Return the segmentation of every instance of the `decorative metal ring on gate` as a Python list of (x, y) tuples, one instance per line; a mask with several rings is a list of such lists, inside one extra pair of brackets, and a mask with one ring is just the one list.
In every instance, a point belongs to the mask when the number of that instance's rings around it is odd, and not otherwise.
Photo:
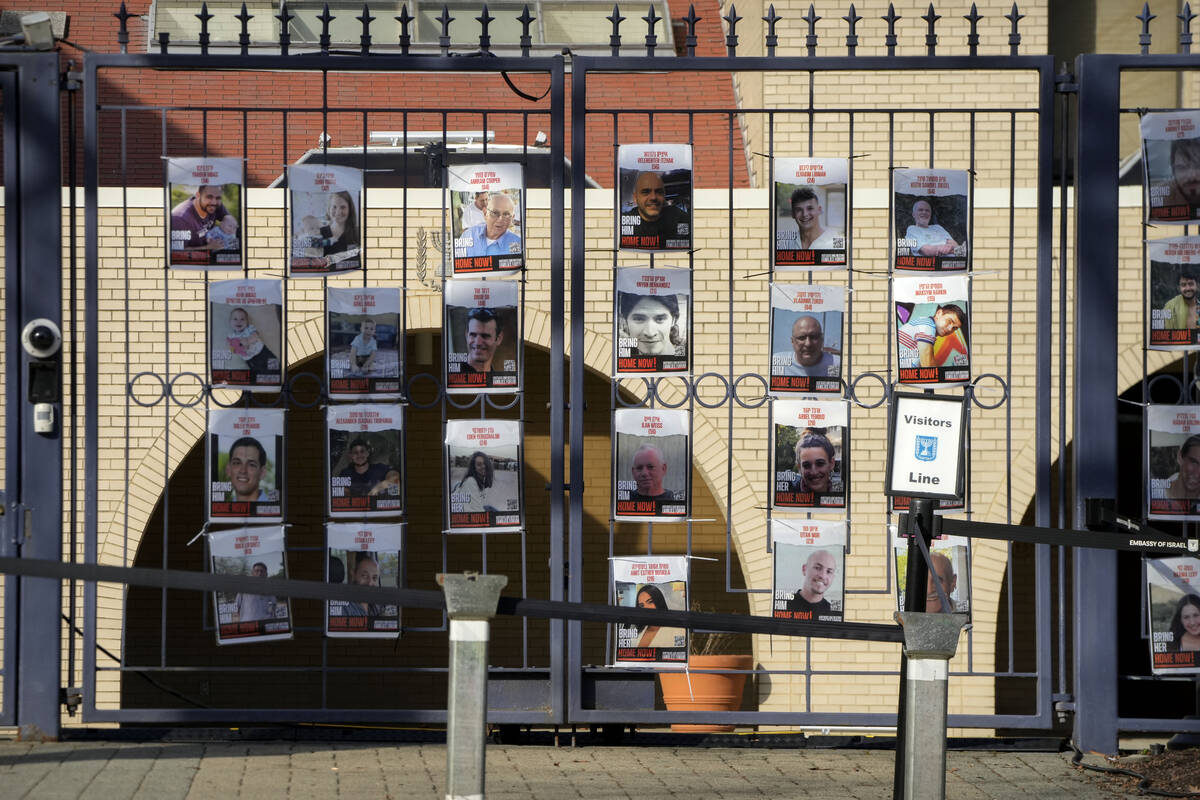
[[(127, 395), (133, 402), (142, 407), (153, 407), (163, 400), (167, 395), (167, 384), (163, 377), (156, 372), (148, 371), (143, 371), (131, 377), (127, 385)], [(134, 394), (135, 385), (142, 376), (150, 376), (159, 382), (159, 396), (151, 402), (143, 402)]]
[[(891, 387), (884, 377), (874, 372), (859, 373), (847, 386), (847, 393), (850, 400), (860, 407), (866, 409), (872, 409), (877, 408), (887, 402), (891, 395)], [(882, 396), (876, 403), (868, 404), (859, 398), (858, 385), (865, 378), (869, 378), (879, 381), (882, 391)]]
[[(252, 408), (278, 408), (287, 406), (288, 394), (288, 388), (295, 379), (301, 375), (291, 376), (287, 384), (283, 384), (277, 389), (272, 386), (273, 391), (269, 393), (249, 391), (247, 386), (243, 390), (243, 394), (248, 396), (246, 406)], [(270, 402), (263, 402), (262, 398), (268, 396), (272, 398)]]
[[(722, 374), (714, 372), (707, 372), (695, 377), (692, 384), (692, 395), (698, 405), (710, 409), (719, 407), (729, 400), (730, 396), (730, 383)], [(723, 385), (723, 393), (719, 401), (710, 404), (701, 399), (699, 395), (700, 384), (706, 378), (711, 377), (717, 378)]]
[[(661, 407), (672, 409), (680, 408), (690, 401), (692, 394), (692, 386), (690, 380), (685, 376), (666, 376), (650, 379), (649, 383), (650, 391), (650, 397), (657, 401)], [(664, 382), (677, 379), (683, 381), (684, 385), (683, 395), (679, 402), (675, 403), (670, 403), (663, 398), (659, 391), (660, 385), (666, 385)]]
[[(287, 400), (292, 404), (300, 408), (312, 408), (328, 401), (328, 395), (320, 376), (311, 372), (301, 372), (289, 377), (287, 384)], [(306, 377), (310, 377), (316, 382), (318, 390), (316, 398), (312, 402), (304, 403), (297, 400), (295, 388), (297, 381)], [(279, 401), (284, 400), (281, 395)]]
[(222, 408), (233, 408), (243, 406), (248, 406), (249, 402), (245, 395), (252, 394), (248, 392), (239, 392), (235, 387), (227, 391), (237, 392), (234, 401), (228, 404), (221, 402), (218, 396), (217, 391), (211, 384), (206, 384), (206, 390), (207, 394), (212, 403)]
[[(1161, 381), (1167, 381), (1174, 385), (1176, 392), (1176, 399), (1173, 404), (1178, 404), (1184, 402), (1185, 398), (1185, 387), (1183, 381), (1177, 376), (1173, 374), (1165, 373), (1154, 376), (1148, 380), (1145, 394), (1148, 399), (1154, 396), (1153, 389)], [(1189, 381), (1187, 395), (1195, 396), (1200, 378), (1196, 378)]]
[(521, 392), (514, 392), (506, 402), (502, 403), (497, 402), (495, 398), (506, 396), (501, 394), (483, 394), (483, 405), (498, 410), (505, 410), (510, 409), (517, 405), (521, 398)]
[[(484, 398), (488, 395), (484, 394), (460, 395), (445, 392), (445, 401), (450, 407), (461, 410), (469, 409), (477, 404), (480, 406), (481, 412), (484, 406)], [(464, 402), (460, 402), (458, 398), (467, 398)]]
[[(969, 396), (976, 406), (981, 408), (990, 410), (998, 408), (1008, 400), (1009, 396), (1009, 387), (1002, 377), (993, 373), (986, 373), (977, 377), (971, 382)], [(978, 390), (980, 382), (986, 378), (991, 378), (996, 380), (1002, 390), (1000, 399), (994, 404), (990, 405), (980, 402)]]
[[(733, 383), (732, 390), (732, 394), (734, 401), (738, 403), (741, 407), (749, 409), (757, 409), (769, 401), (769, 382), (763, 375), (756, 373), (744, 373), (736, 378)], [(753, 403), (742, 400), (739, 394), (739, 389), (743, 381), (749, 379), (755, 379), (762, 383), (762, 391), (755, 395)]]
[[(630, 376), (618, 376), (613, 379), (615, 386), (615, 402), (625, 408), (632, 408), (645, 407), (648, 401), (654, 397), (654, 393), (653, 386), (649, 378), (642, 377), (638, 378)], [(621, 386), (623, 381), (632, 379), (636, 381), (639, 380), (643, 383), (644, 392), (644, 396), (640, 398), (634, 395), (634, 402), (627, 402), (622, 396)]]
[[(194, 372), (182, 372), (175, 375), (170, 381), (168, 385), (168, 396), (179, 406), (185, 408), (190, 408), (196, 406), (205, 399), (208, 394), (208, 387), (205, 382), (204, 377)], [(195, 398), (190, 402), (185, 402), (181, 401), (176, 389), (176, 384), (179, 379), (185, 377), (195, 378), (198, 383)]]
[[(443, 395), (443, 390), (439, 379), (431, 373), (426, 372), (422, 373), (418, 373), (408, 380), (405, 395), (409, 402), (414, 408), (423, 409), (428, 409), (433, 408), (438, 405)], [(426, 379), (433, 384), (435, 391), (434, 397), (427, 403), (423, 403), (415, 399), (415, 394), (413, 390), (414, 385), (422, 379)]]

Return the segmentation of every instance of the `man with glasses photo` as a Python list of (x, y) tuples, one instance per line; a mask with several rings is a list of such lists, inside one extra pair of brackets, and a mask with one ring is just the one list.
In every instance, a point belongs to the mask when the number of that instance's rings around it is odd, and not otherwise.
[[(489, 195), (486, 209), (484, 213), (485, 221), (468, 229), (460, 239), (456, 241), (455, 257), (475, 257), (520, 254), (522, 250), (521, 236), (508, 229), (514, 224), (515, 204), (509, 196), (501, 192), (496, 192)], [(467, 240), (471, 243), (460, 253), (461, 247)]]

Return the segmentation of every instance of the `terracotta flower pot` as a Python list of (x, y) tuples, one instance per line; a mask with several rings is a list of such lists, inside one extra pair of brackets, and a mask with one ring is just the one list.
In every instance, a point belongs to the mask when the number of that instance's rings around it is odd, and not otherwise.
[[(741, 706), (747, 674), (680, 672), (659, 672), (664, 703), (669, 710), (702, 710), (723, 711), (738, 710)], [(744, 654), (736, 655), (725, 655), (689, 656), (690, 669), (725, 669), (748, 670), (753, 668), (753, 656)], [(735, 725), (707, 724), (672, 724), (672, 730), (683, 732), (732, 732)]]

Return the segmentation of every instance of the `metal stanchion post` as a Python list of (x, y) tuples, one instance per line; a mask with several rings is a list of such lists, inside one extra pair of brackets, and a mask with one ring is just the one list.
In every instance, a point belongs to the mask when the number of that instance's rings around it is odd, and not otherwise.
[(905, 713), (900, 723), (903, 727), (903, 799), (908, 800), (945, 800), (948, 661), (956, 652), (960, 632), (967, 620), (964, 614), (898, 612), (896, 616), (904, 631), (907, 672), (905, 686)]
[(507, 583), (507, 576), (468, 573), (460, 575), (438, 574), (437, 579), (444, 591), (450, 623), (450, 651), (448, 704), (446, 800), (483, 800), (484, 791), (488, 662), (487, 654), (490, 620), (495, 615), (500, 593)]

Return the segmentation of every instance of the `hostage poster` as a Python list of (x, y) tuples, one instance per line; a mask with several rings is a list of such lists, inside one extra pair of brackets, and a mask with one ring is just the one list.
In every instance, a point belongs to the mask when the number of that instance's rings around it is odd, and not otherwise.
[(618, 149), (617, 221), (616, 242), (618, 250), (649, 251), (687, 251), (691, 249), (693, 196), (692, 147), (686, 144), (621, 144)]
[[(209, 532), (207, 536), (211, 572), (215, 575), (274, 579), (287, 578), (285, 529), (281, 526), (258, 526), (227, 531)], [(213, 594), (217, 624), (217, 645), (241, 642), (267, 641), (293, 638), (289, 598), (275, 596), (264, 589), (264, 594), (217, 592)]]
[(1148, 433), (1147, 476), (1149, 485), (1148, 498), (1148, 517), (1152, 519), (1200, 519), (1200, 405), (1148, 405), (1145, 411)]
[(826, 270), (844, 266), (847, 262), (846, 231), (848, 227), (848, 160), (844, 158), (775, 158), (772, 162), (774, 184), (774, 210), (775, 232), (774, 265), (776, 269)]
[(893, 290), (897, 349), (898, 383), (931, 387), (966, 384), (970, 379), (968, 308), (968, 276), (935, 276), (897, 277), (893, 279)]
[(448, 531), (469, 531), (518, 530), (523, 526), (521, 445), (522, 441), (521, 423), (514, 420), (484, 419), (455, 419), (446, 421), (446, 486)]
[(1140, 118), (1140, 130), (1145, 178), (1146, 222), (1185, 224), (1200, 219), (1200, 110), (1173, 110), (1171, 111), (1145, 113)]
[(240, 270), (243, 265), (243, 210), (242, 161), (237, 158), (167, 158), (166, 162), (167, 182), (166, 194), (167, 262), (171, 267), (202, 270)]
[(291, 248), (289, 275), (295, 277), (328, 275), (362, 268), (364, 264), (362, 237), (362, 194), (363, 174), (361, 170), (348, 167), (313, 164), (300, 164), (287, 167), (290, 200)]
[(328, 406), (326, 410), (329, 473), (327, 505), (331, 517), (363, 517), (397, 515), (404, 512), (404, 499), (402, 494), (403, 438), (403, 406), (396, 404), (353, 404)]
[[(930, 541), (930, 554), (934, 569), (927, 576), (927, 581), (924, 611), (928, 613), (970, 613), (969, 539), (958, 536), (946, 536)], [(923, 557), (918, 547), (910, 547), (907, 537), (895, 536), (893, 540), (895, 556), (897, 583), (897, 610), (904, 610), (908, 559)], [(949, 603), (949, 609), (942, 605), (935, 582), (939, 584)]]
[(447, 167), (447, 185), (450, 195), (451, 232), (453, 240), (453, 270), (455, 275), (514, 272), (523, 269), (525, 260), (524, 189), (522, 165), (514, 163), (452, 165)]
[(452, 394), (475, 393), (512, 393), (520, 390), (520, 285), (517, 281), (452, 279), (445, 281), (444, 339), (446, 352), (446, 392)]
[(691, 465), (689, 442), (689, 413), (682, 410), (666, 409), (623, 408), (614, 411), (613, 468), (614, 518), (653, 521), (686, 519), (689, 510)]
[(682, 374), (689, 370), (691, 271), (684, 269), (617, 268), (616, 272), (615, 311), (616, 374)]
[[(613, 582), (612, 592), (615, 604), (619, 606), (681, 611), (688, 610), (687, 580), (688, 576), (686, 556), (636, 556), (632, 557), (615, 557), (610, 560)], [(638, 625), (619, 623), (616, 627), (616, 651), (612, 666), (623, 667), (663, 667), (686, 668), (688, 653), (688, 629), (653, 625)]]
[(1146, 241), (1146, 248), (1149, 265), (1146, 318), (1149, 322), (1147, 344), (1150, 349), (1167, 350), (1192, 350), (1200, 346), (1200, 304), (1197, 299), (1197, 283), (1200, 278), (1200, 237), (1186, 236)]
[(896, 238), (895, 268), (902, 270), (941, 271), (966, 270), (968, 263), (970, 207), (968, 194), (969, 174), (967, 170), (898, 169), (893, 172), (893, 201)]
[(401, 323), (401, 290), (397, 288), (365, 287), (341, 288), (328, 287), (326, 304), (326, 350), (329, 396), (333, 399), (398, 399), (401, 395), (401, 385), (403, 342)]
[(1156, 559), (1150, 558), (1145, 559), (1152, 671), (1156, 675), (1179, 674), (1200, 674), (1200, 558), (1193, 556), (1181, 556)]
[(773, 618), (816, 622), (841, 622), (844, 616), (844, 577), (847, 524), (841, 521), (824, 521), (773, 517), (770, 522), (773, 556)]
[(282, 384), (284, 359), (282, 317), (283, 302), (282, 287), (280, 281), (261, 279), (215, 281), (209, 284), (209, 314), (211, 387), (263, 392), (278, 392)]
[(841, 394), (843, 320), (844, 316), (844, 290), (839, 286), (826, 286), (791, 284), (772, 284), (770, 288), (771, 315), (770, 326), (770, 345), (771, 353), (769, 386), (771, 393), (779, 395), (802, 394)]
[(772, 403), (773, 429), (771, 505), (775, 508), (817, 510), (840, 510), (846, 507), (846, 489), (849, 477), (848, 404), (843, 401), (807, 401), (778, 399)]
[[(332, 584), (395, 588), (399, 586), (404, 525), (400, 524), (373, 524), (369, 522), (327, 523), (325, 527), (327, 554), (326, 581)], [(325, 632), (328, 637), (397, 639), (400, 634), (400, 609), (396, 603), (367, 603), (333, 600), (325, 602)]]
[(280, 409), (234, 407), (225, 409), (213, 409), (208, 412), (207, 460), (209, 479), (208, 485), (207, 518), (209, 523), (229, 522), (262, 523), (279, 522), (283, 517), (284, 471), (284, 443), (285, 411)]

